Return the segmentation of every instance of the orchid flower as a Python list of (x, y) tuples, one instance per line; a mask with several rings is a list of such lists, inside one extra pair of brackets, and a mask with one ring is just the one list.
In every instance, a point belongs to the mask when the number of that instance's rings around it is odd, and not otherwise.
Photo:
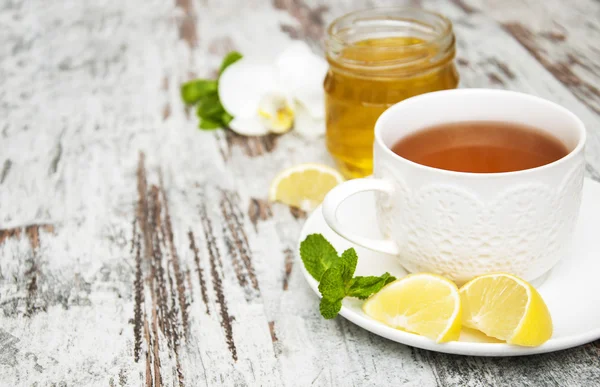
[(240, 134), (250, 136), (258, 136), (270, 133), (284, 133), (294, 128), (299, 134), (310, 137), (317, 137), (325, 132), (323, 83), (327, 70), (327, 64), (324, 59), (314, 54), (305, 42), (296, 41), (280, 54), (273, 63), (265, 63), (246, 56), (225, 69), (219, 78), (218, 93), (221, 102), (226, 111), (234, 117), (228, 124), (231, 129)]

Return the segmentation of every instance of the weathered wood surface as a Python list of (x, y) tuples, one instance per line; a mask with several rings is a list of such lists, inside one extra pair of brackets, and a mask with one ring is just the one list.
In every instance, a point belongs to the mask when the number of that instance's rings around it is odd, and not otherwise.
[[(324, 27), (331, 19), (353, 9), (399, 1), (205, 0), (5, 1), (0, 2), (0, 301), (0, 385), (113, 386), (287, 385), (526, 386), (600, 386), (600, 355), (597, 343), (553, 354), (515, 359), (487, 359), (444, 355), (410, 348), (375, 336), (340, 318), (327, 322), (318, 315), (317, 298), (306, 285), (295, 261), (296, 240), (306, 214), (266, 202), (266, 187), (277, 170), (303, 161), (331, 162), (321, 140), (309, 141), (292, 135), (245, 138), (226, 132), (199, 132), (194, 117), (181, 106), (177, 86), (191, 77), (212, 75), (223, 54), (235, 48), (245, 53), (275, 54), (292, 39), (306, 39), (315, 50), (321, 50)], [(589, 128), (588, 175), (600, 179), (600, 4), (596, 1), (425, 0), (404, 2), (437, 10), (454, 19), (459, 45), (457, 58), (463, 87), (493, 87), (524, 91), (557, 101), (581, 116)]]

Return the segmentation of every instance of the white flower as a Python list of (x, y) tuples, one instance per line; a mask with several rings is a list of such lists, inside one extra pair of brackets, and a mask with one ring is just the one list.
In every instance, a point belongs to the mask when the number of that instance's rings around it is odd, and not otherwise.
[(293, 126), (294, 120), (294, 115), (293, 104), (285, 94), (274, 92), (270, 92), (262, 95), (258, 108), (258, 114), (264, 126), (273, 133), (285, 133)]
[(228, 67), (221, 75), (219, 81), (219, 97), (223, 106), (234, 118), (229, 124), (230, 128), (239, 134), (251, 136), (263, 135), (269, 132), (284, 133), (293, 127), (301, 135), (314, 137), (323, 134), (325, 130), (324, 115), (324, 98), (323, 83), (327, 70), (327, 64), (324, 59), (314, 54), (304, 42), (297, 41), (291, 44), (272, 64), (262, 63), (250, 57), (245, 57)]

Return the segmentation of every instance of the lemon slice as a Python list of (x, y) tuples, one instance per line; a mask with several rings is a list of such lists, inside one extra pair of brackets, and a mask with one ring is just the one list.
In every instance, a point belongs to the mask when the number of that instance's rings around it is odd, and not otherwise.
[(480, 331), (491, 337), (503, 340), (510, 344), (526, 346), (539, 346), (550, 338), (553, 330), (551, 317), (547, 307), (542, 298), (535, 288), (525, 281), (512, 275), (499, 273), (486, 275), (478, 277), (465, 284), (460, 290), (460, 294), (463, 310), (463, 325)]
[(458, 339), (461, 328), (461, 306), (458, 288), (452, 281), (434, 274), (421, 273), (410, 275), (389, 284), (365, 302), (363, 309), (366, 314), (372, 318), (392, 327), (423, 335), (438, 342), (444, 342)]
[(326, 194), (334, 187), (338, 184), (344, 181), (343, 176), (334, 169), (325, 165), (310, 163), (296, 165), (284, 170), (277, 175), (271, 183), (269, 190), (269, 200), (281, 202), (288, 205), (300, 208), (305, 211), (309, 211), (317, 207), (323, 200)]

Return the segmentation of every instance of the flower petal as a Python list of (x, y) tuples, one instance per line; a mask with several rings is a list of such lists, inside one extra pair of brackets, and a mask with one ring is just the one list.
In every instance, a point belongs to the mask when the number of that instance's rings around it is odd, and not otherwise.
[(300, 94), (296, 96), (297, 101), (306, 107), (308, 113), (312, 118), (319, 119), (324, 119), (325, 115), (325, 103), (323, 94), (314, 95), (305, 94), (307, 95)]
[(278, 58), (275, 65), (280, 81), (294, 98), (300, 101), (307, 109), (310, 115), (315, 118), (323, 118), (325, 114), (324, 109), (324, 96), (323, 83), (328, 70), (328, 64), (323, 58), (314, 54), (305, 42), (300, 41), (296, 41), (289, 46)]
[(264, 126), (274, 133), (285, 133), (292, 129), (294, 118), (294, 113), (293, 102), (286, 95), (278, 93), (271, 93), (264, 94), (261, 99), (258, 110), (258, 113)]
[(241, 135), (248, 136), (260, 136), (268, 134), (269, 132), (268, 128), (262, 123), (257, 115), (251, 117), (235, 117), (229, 124), (230, 129), (237, 133)]
[(226, 111), (235, 117), (250, 117), (256, 115), (260, 100), (264, 93), (277, 89), (275, 73), (273, 66), (259, 63), (251, 59), (245, 57), (231, 65), (224, 70), (219, 79), (218, 90), (220, 100)]
[(324, 118), (315, 118), (311, 116), (306, 108), (301, 103), (295, 103), (295, 113), (294, 130), (299, 134), (304, 137), (313, 139), (321, 136), (325, 134), (326, 127)]

